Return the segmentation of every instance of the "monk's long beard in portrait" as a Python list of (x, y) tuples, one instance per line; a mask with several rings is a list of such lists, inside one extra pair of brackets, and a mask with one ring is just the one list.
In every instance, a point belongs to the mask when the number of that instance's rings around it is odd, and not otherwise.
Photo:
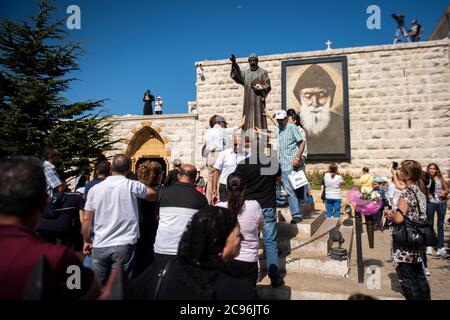
[(302, 104), (300, 114), (304, 128), (309, 135), (317, 135), (321, 133), (328, 125), (330, 121), (331, 115), (331, 110), (329, 102), (327, 105), (317, 108), (310, 106), (306, 106), (306, 104)]

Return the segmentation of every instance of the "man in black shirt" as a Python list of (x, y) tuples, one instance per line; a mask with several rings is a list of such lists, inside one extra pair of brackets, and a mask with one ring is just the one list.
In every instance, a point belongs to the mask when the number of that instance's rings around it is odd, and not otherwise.
[(181, 164), (181, 160), (179, 159), (175, 159), (173, 163), (173, 165), (174, 169), (169, 171), (168, 175), (167, 176), (164, 181), (163, 185), (166, 187), (168, 187), (174, 185), (177, 181), (178, 183), (178, 174), (180, 170)]
[[(255, 152), (248, 158), (239, 163), (235, 172), (243, 176), (245, 180), (244, 200), (257, 200), (261, 207), (263, 212), (264, 218), (263, 236), (266, 255), (266, 259), (268, 274), (273, 287), (279, 287), (284, 283), (279, 272), (278, 261), (277, 233), (276, 214), (276, 180), (281, 178), (281, 169), (276, 157), (268, 157), (261, 152)], [(261, 145), (258, 150), (263, 150)]]
[(177, 255), (178, 246), (182, 233), (194, 214), (202, 208), (206, 207), (208, 203), (205, 196), (196, 190), (194, 185), (197, 172), (196, 168), (190, 164), (183, 164), (178, 175), (178, 182), (170, 187), (162, 189), (158, 192), (157, 207), (159, 218), (159, 222), (154, 246), (155, 258), (155, 263), (163, 265), (169, 260), (173, 258)]
[(422, 26), (418, 23), (417, 19), (413, 19), (411, 29), (410, 29), (408, 34), (412, 42), (416, 42), (420, 41), (420, 36), (423, 34), (424, 30)]

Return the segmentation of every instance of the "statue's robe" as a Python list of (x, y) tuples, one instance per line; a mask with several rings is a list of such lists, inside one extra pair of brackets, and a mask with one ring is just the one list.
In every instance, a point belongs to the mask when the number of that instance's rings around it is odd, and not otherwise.
[[(244, 131), (250, 130), (253, 131), (255, 127), (267, 130), (267, 124), (266, 117), (261, 114), (266, 113), (265, 106), (265, 101), (267, 96), (271, 89), (270, 80), (267, 71), (259, 67), (254, 72), (249, 69), (241, 71), (238, 65), (234, 64), (231, 71), (231, 77), (235, 82), (244, 86), (244, 94), (243, 115), (245, 115), (245, 123), (243, 127)], [(263, 91), (256, 93), (255, 90), (251, 87), (259, 83), (261, 86)]]

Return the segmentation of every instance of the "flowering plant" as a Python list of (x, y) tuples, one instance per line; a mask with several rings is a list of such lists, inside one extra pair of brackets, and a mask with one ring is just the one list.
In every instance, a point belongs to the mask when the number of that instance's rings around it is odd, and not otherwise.
[(382, 205), (382, 201), (380, 193), (378, 191), (366, 192), (361, 193), (357, 188), (353, 188), (348, 191), (348, 199), (351, 204), (355, 207), (355, 209), (365, 215), (373, 215), (378, 212)]

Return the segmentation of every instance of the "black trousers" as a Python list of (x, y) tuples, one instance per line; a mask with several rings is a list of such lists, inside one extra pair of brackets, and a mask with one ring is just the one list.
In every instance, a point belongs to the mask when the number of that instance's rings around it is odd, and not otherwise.
[(230, 275), (238, 279), (247, 280), (251, 282), (255, 287), (258, 279), (258, 262), (249, 262), (241, 261), (234, 259), (224, 265), (225, 270), (224, 271)]
[(225, 184), (220, 184), (219, 187), (219, 200), (222, 202), (226, 202), (228, 197), (228, 193)]
[(399, 279), (405, 296), (406, 300), (431, 300), (430, 288), (425, 274), (423, 270), (422, 263), (398, 263), (396, 270)]

